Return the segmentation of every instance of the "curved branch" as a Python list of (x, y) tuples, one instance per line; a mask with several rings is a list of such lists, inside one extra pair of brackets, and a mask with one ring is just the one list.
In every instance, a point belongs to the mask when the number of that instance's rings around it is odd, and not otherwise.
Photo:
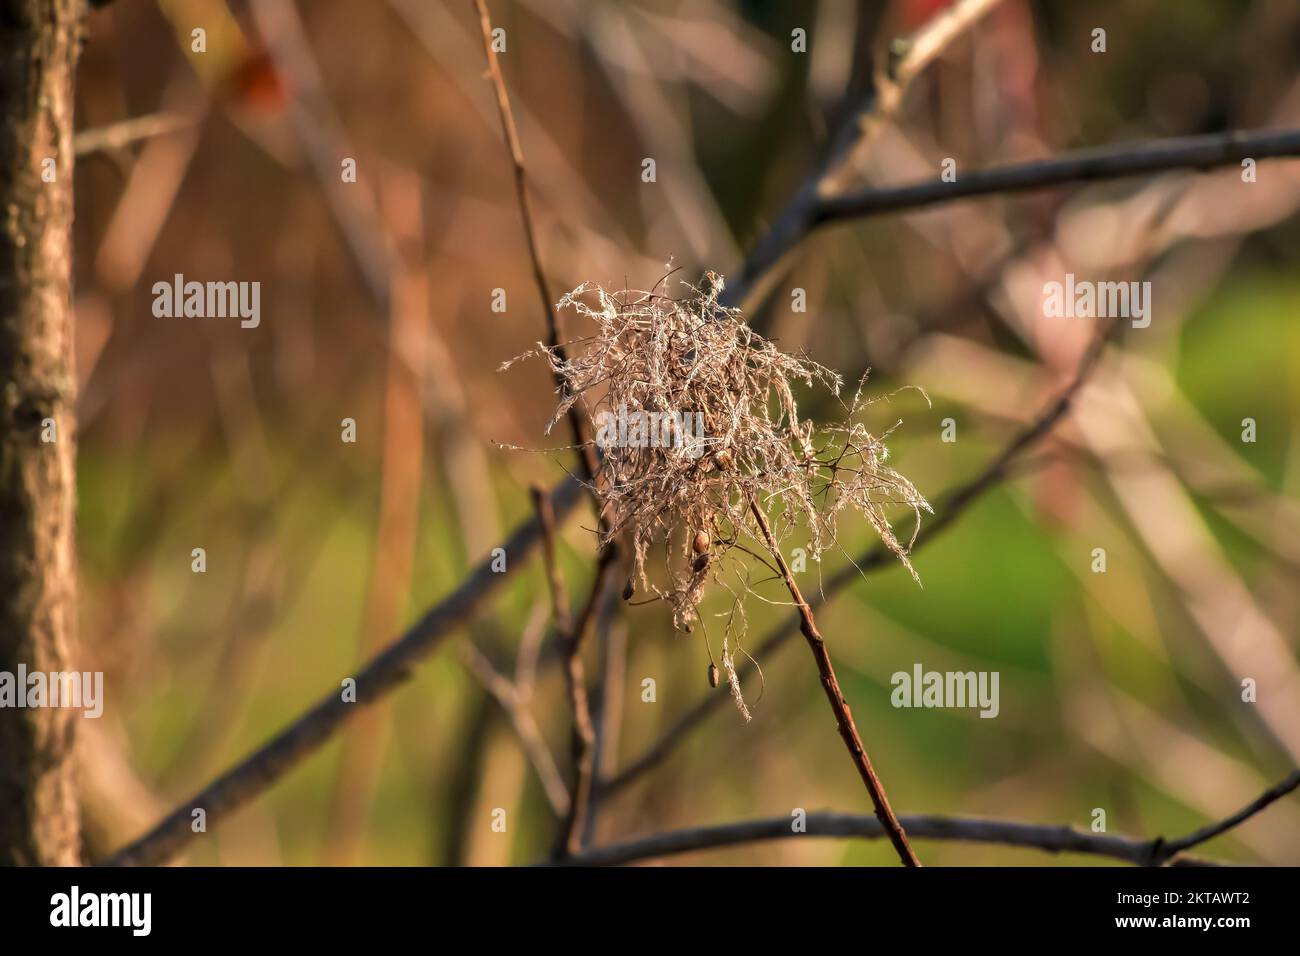
[[(1300, 770), (1295, 771), (1240, 811), (1178, 839), (1167, 841), (1159, 837), (1149, 840), (1084, 832), (1065, 825), (1046, 825), (984, 819), (923, 815), (903, 815), (898, 819), (913, 838), (982, 843), (1038, 849), (1053, 853), (1069, 852), (1110, 858), (1143, 866), (1223, 866), (1223, 862), (1185, 855), (1184, 851), (1231, 830), (1300, 787)], [(670, 831), (592, 849), (563, 861), (568, 865), (616, 865), (700, 850), (715, 849), (757, 841), (800, 836), (879, 838), (888, 834), (877, 817), (829, 812), (807, 813), (803, 830), (796, 832), (791, 817), (779, 817)]]
[(843, 220), (905, 210), (913, 210), (973, 196), (1024, 192), (1052, 186), (1113, 179), (1178, 170), (1204, 170), (1239, 164), (1242, 160), (1300, 156), (1300, 130), (1237, 131), (1116, 145), (1078, 151), (1030, 162), (997, 166), (961, 174), (955, 183), (935, 179), (897, 187), (872, 188), (822, 200), (812, 217), (812, 228)]
[(1171, 856), (1208, 841), (1234, 828), (1260, 812), (1279, 799), (1300, 788), (1300, 771), (1299, 769), (1238, 812), (1220, 821), (1197, 830), (1182, 838), (1162, 844), (1162, 853)]
[[(676, 830), (594, 848), (564, 860), (564, 865), (611, 866), (691, 852), (717, 849), (755, 842), (785, 838), (836, 837), (875, 839), (885, 836), (884, 828), (875, 816), (816, 811), (806, 815), (806, 832), (794, 832), (792, 818), (787, 816)], [(1052, 853), (1076, 853), (1109, 858), (1143, 866), (1152, 861), (1153, 842), (1129, 837), (1088, 833), (1063, 825), (1044, 825), (985, 819), (903, 814), (899, 819), (911, 838), (980, 843), (1037, 849)], [(1170, 860), (1171, 865), (1224, 865), (1216, 861), (1184, 857)]]

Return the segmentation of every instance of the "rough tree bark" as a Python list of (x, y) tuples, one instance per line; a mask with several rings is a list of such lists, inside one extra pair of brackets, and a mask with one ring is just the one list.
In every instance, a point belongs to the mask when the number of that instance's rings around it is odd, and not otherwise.
[[(71, 304), (72, 138), (73, 82), (85, 0), (0, 0), (0, 670), (16, 675), (21, 664), (30, 672), (66, 670), (76, 624), (74, 526), (75, 495), (73, 321)], [(75, 798), (73, 750), (77, 711), (66, 708), (7, 708), (0, 709), (0, 864), (72, 865), (80, 862), (78, 807)]]

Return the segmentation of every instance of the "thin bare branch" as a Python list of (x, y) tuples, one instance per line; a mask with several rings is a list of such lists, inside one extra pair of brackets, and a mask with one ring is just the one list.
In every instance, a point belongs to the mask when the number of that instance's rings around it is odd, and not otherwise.
[(823, 200), (812, 217), (812, 226), (903, 210), (909, 211), (955, 200), (989, 194), (1009, 194), (1057, 186), (1182, 170), (1204, 170), (1240, 164), (1243, 160), (1300, 156), (1300, 130), (1236, 131), (1100, 147), (1024, 163), (1002, 165), (960, 174), (955, 182), (943, 182), (937, 178), (903, 186), (866, 189)]
[[(474, 0), (480, 23), (488, 74), (493, 86), (504, 135), (512, 162), (517, 200), (534, 279), (546, 319), (547, 344), (564, 356), (558, 317), (555, 308), (555, 300), (550, 293), (541, 260), (528, 191), (524, 157), (507, 91), (493, 45), (491, 19), (485, 0)], [(570, 409), (568, 418), (587, 480), (591, 480), (598, 470), (596, 449), (585, 417), (576, 405)], [(563, 394), (564, 382), (556, 375), (556, 384)]]
[[(626, 622), (622, 617), (617, 588), (607, 587), (604, 598), (597, 607), (594, 626), (601, 655), (601, 673), (598, 696), (594, 700), (595, 742), (593, 752), (593, 781), (614, 768), (623, 715), (627, 630)], [(582, 840), (586, 847), (595, 837), (600, 795), (593, 784)]]
[(566, 691), (572, 715), (571, 749), (573, 768), (570, 809), (562, 821), (552, 848), (552, 859), (558, 859), (581, 851), (594, 788), (596, 732), (591, 713), (581, 649), (585, 636), (591, 628), (600, 597), (608, 583), (614, 563), (612, 551), (606, 549), (601, 556), (587, 601), (568, 631), (559, 634)]
[(171, 112), (160, 112), (122, 120), (98, 127), (81, 130), (74, 137), (74, 149), (78, 158), (96, 153), (119, 150), (135, 142), (193, 127), (198, 121), (197, 117)]
[[(1187, 855), (1185, 851), (1238, 826), (1300, 786), (1299, 769), (1237, 813), (1179, 839), (1167, 841), (1160, 837), (1150, 840), (1085, 832), (1068, 827), (983, 819), (924, 815), (904, 815), (898, 820), (914, 838), (995, 844), (1106, 857), (1144, 866), (1221, 866), (1230, 864)], [(803, 831), (796, 831), (789, 816), (675, 830), (594, 848), (564, 862), (573, 865), (616, 865), (695, 851), (715, 849), (764, 840), (792, 837), (856, 837), (872, 839), (887, 835), (887, 829), (877, 817), (825, 812), (807, 814)]]
[(535, 486), (529, 491), (542, 536), (542, 552), (551, 603), (552, 621), (562, 639), (571, 638), (573, 624), (566, 590), (558, 562), (556, 521), (549, 497), (544, 489)]
[[(825, 812), (807, 814), (805, 832), (795, 832), (790, 816), (770, 818), (677, 830), (593, 848), (563, 862), (570, 865), (611, 866), (691, 852), (720, 849), (759, 841), (789, 838), (843, 837), (873, 839), (886, 836), (880, 820), (872, 816)], [(1139, 865), (1149, 864), (1153, 842), (1128, 837), (1084, 832), (1068, 826), (1041, 825), (997, 820), (921, 815), (903, 815), (899, 820), (913, 838), (990, 844), (1037, 849), (1052, 853), (1076, 853), (1109, 858)], [(1170, 864), (1184, 866), (1223, 864), (1198, 858), (1177, 857)]]
[(800, 621), (800, 628), (815, 658), (824, 690), (836, 719), (839, 732), (866, 787), (879, 821), (905, 866), (920, 867), (920, 862), (909, 843), (905, 832), (893, 811), (883, 786), (866, 751), (852, 716), (850, 708), (841, 690), (830, 659), (810, 606), (803, 597), (774, 537), (766, 517), (756, 498), (750, 495), (749, 505), (763, 539), (779, 568), (785, 584), (796, 606)]
[(1300, 770), (1297, 770), (1238, 812), (1218, 822), (1199, 829), (1179, 839), (1163, 843), (1160, 849), (1161, 859), (1167, 859), (1181, 852), (1208, 841), (1234, 828), (1260, 812), (1273, 803), (1300, 787)]

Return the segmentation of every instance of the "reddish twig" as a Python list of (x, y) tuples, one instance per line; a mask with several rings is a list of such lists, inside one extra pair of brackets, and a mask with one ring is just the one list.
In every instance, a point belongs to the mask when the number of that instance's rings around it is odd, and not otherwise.
[(920, 867), (920, 862), (909, 844), (904, 830), (892, 809), (882, 783), (874, 769), (853, 720), (850, 708), (839, 686), (824, 640), (820, 634), (811, 607), (804, 599), (772, 533), (765, 515), (757, 500), (751, 495), (749, 499), (750, 510), (774, 559), (795, 604), (800, 618), (800, 628), (816, 660), (823, 688), (836, 718), (839, 732), (868, 791), (877, 817), (905, 866)]

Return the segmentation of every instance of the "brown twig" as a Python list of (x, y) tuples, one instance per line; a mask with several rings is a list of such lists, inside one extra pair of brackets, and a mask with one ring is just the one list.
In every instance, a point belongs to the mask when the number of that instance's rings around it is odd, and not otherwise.
[(558, 643), (561, 651), (566, 691), (572, 713), (571, 751), (573, 765), (571, 795), (567, 812), (563, 816), (552, 850), (552, 857), (556, 859), (580, 852), (593, 787), (595, 734), (580, 651), (584, 636), (590, 628), (599, 598), (603, 591), (613, 562), (611, 551), (603, 551), (588, 599), (577, 619), (572, 619), (558, 566), (555, 544), (555, 523), (549, 499), (540, 489), (533, 489), (533, 497), (541, 531)]
[[(579, 652), (585, 622), (573, 624), (555, 558), (553, 525), (546, 496), (533, 492), (542, 529), (554, 619), (563, 658), (566, 691), (572, 712), (572, 734), (573, 784), (569, 807), (557, 832), (554, 854), (575, 853), (580, 847), (593, 780), (595, 734), (591, 718), (582, 661)], [(492, 24), (485, 0), (474, 0), (479, 18), (488, 73), (493, 86), (503, 132), (512, 163), (516, 196), (534, 279), (546, 321), (547, 343), (561, 358), (565, 357), (558, 318), (542, 265), (528, 190), (524, 156), (506, 87), (492, 43)], [(568, 419), (581, 464), (582, 476), (588, 482), (595, 481), (600, 461), (580, 402), (569, 409)], [(604, 564), (598, 570), (593, 595), (599, 592), (604, 580)], [(554, 375), (560, 394), (566, 390), (561, 376)]]
[(611, 551), (606, 550), (598, 564), (590, 595), (574, 625), (571, 637), (562, 649), (566, 690), (573, 715), (571, 746), (573, 762), (573, 796), (569, 813), (558, 830), (552, 853), (554, 859), (580, 852), (594, 793), (596, 732), (591, 713), (585, 679), (585, 672), (580, 652), (585, 636), (590, 630), (595, 614), (595, 607), (608, 581), (613, 564)]
[[(504, 81), (492, 42), (492, 24), (485, 0), (474, 0), (479, 18), (489, 78), (493, 86), (503, 131), (512, 162), (516, 195), (534, 279), (546, 319), (547, 344), (563, 355), (558, 317), (541, 262), (540, 254), (528, 192), (523, 152)], [(587, 481), (592, 480), (598, 471), (598, 459), (588, 424), (578, 404), (569, 410), (568, 418)], [(557, 375), (555, 379), (557, 387), (563, 393), (564, 381)]]
[(804, 599), (772, 533), (766, 517), (756, 498), (750, 495), (749, 506), (766, 544), (776, 562), (798, 611), (801, 631), (806, 639), (816, 661), (823, 688), (836, 718), (839, 731), (871, 798), (876, 815), (905, 866), (920, 867), (920, 863), (907, 840), (906, 833), (893, 812), (881, 781), (875, 771), (853, 720), (850, 708), (839, 686), (824, 640), (820, 634), (811, 608)]
[(558, 563), (556, 521), (549, 497), (543, 488), (535, 486), (529, 490), (533, 506), (541, 530), (543, 558), (551, 604), (553, 624), (562, 639), (572, 637), (573, 625), (566, 589)]
[(603, 600), (596, 609), (595, 634), (601, 653), (601, 676), (598, 684), (599, 694), (594, 701), (595, 736), (591, 793), (582, 839), (584, 847), (594, 839), (601, 795), (594, 782), (614, 767), (622, 721), (626, 672), (626, 623), (622, 618), (617, 589), (607, 586)]
[[(566, 693), (572, 714), (571, 755), (573, 764), (571, 798), (558, 830), (552, 853), (554, 858), (578, 852), (591, 790), (595, 734), (591, 716), (582, 660), (579, 654), (582, 630), (587, 622), (575, 627), (558, 564), (555, 522), (548, 498), (540, 488), (533, 488), (532, 495), (542, 535), (542, 548), (551, 599), (552, 615), (562, 659)], [(603, 578), (598, 572), (596, 589)]]
[[(555, 558), (553, 520), (549, 512), (549, 498), (535, 490), (534, 497), (542, 532), (552, 599), (553, 615), (563, 656), (566, 690), (572, 711), (572, 751), (574, 766), (574, 778), (569, 808), (558, 831), (554, 854), (575, 853), (580, 847), (594, 776), (594, 732), (579, 650), (592, 608), (604, 583), (608, 562), (603, 560), (598, 567), (591, 599), (582, 619), (573, 624)], [(474, 0), (480, 23), (488, 75), (492, 83), (503, 132), (511, 158), (517, 202), (534, 279), (546, 321), (547, 343), (562, 361), (566, 358), (557, 314), (542, 265), (528, 190), (524, 157), (505, 82), (492, 43), (492, 24), (485, 0)], [(599, 470), (599, 459), (581, 400), (569, 409), (568, 417), (584, 480), (594, 482)], [(557, 373), (554, 377), (559, 392), (565, 394), (564, 379)]]
[[(795, 832), (790, 816), (770, 818), (676, 830), (593, 848), (562, 862), (568, 865), (611, 866), (685, 853), (723, 848), (760, 841), (787, 838), (827, 837), (880, 838), (886, 833), (878, 817), (826, 812), (807, 813), (805, 832)], [(914, 838), (944, 841), (983, 843), (1037, 849), (1052, 853), (1076, 853), (1109, 858), (1140, 865), (1148, 864), (1152, 841), (1080, 831), (1068, 826), (1040, 825), (998, 820), (905, 814), (900, 821)], [(1199, 858), (1182, 856), (1170, 861), (1175, 866), (1214, 866), (1223, 864)]]

